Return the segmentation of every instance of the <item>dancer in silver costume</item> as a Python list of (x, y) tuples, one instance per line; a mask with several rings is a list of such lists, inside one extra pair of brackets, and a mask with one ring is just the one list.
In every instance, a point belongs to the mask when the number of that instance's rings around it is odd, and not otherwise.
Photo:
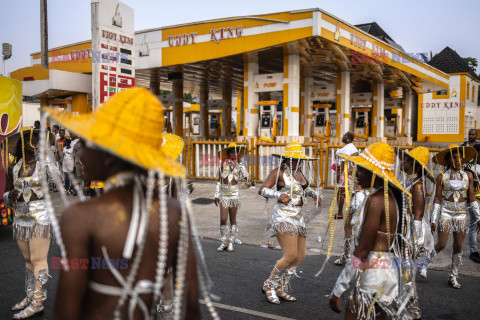
[(402, 203), (402, 198), (411, 196), (400, 184), (393, 173), (395, 158), (393, 149), (387, 143), (375, 143), (367, 148), (359, 157), (344, 157), (358, 166), (356, 175), (360, 186), (365, 190), (371, 189), (370, 193), (362, 206), (360, 200), (356, 210), (361, 209), (352, 218), (356, 247), (351, 258), (347, 260), (346, 266), (339, 277), (332, 292), (330, 300), (330, 308), (337, 313), (343, 312), (339, 306), (342, 297), (347, 299), (347, 308), (344, 319), (383, 319), (399, 316), (408, 318), (400, 307), (404, 299), (401, 272), (401, 267), (396, 258), (399, 257), (398, 227), (404, 213)]
[(451, 270), (448, 283), (454, 288), (458, 289), (462, 286), (458, 283), (459, 269), (462, 264), (462, 252), (463, 244), (469, 225), (467, 218), (467, 209), (471, 210), (476, 218), (477, 227), (476, 232), (478, 233), (480, 229), (480, 209), (475, 197), (474, 190), (473, 177), (472, 173), (462, 170), (461, 164), (469, 161), (476, 155), (476, 151), (473, 147), (452, 145), (446, 149), (439, 153), (433, 158), (433, 162), (445, 167), (446, 171), (438, 175), (436, 181), (436, 190), (433, 210), (431, 217), (431, 229), (433, 234), (436, 231), (438, 222), (438, 239), (435, 245), (435, 249), (430, 252), (429, 256), (430, 260), (439, 252), (445, 248), (451, 230), (453, 233), (453, 250)]
[[(90, 114), (78, 115), (44, 108), (45, 116), (78, 135), (82, 139), (79, 154), (83, 166), (86, 180), (105, 181), (105, 192), (98, 197), (74, 203), (63, 211), (59, 230), (54, 216), (51, 202), (47, 201), (53, 229), (65, 271), (60, 274), (53, 320), (98, 319), (153, 319), (157, 314), (156, 307), (163, 298), (162, 293), (169, 269), (173, 270), (175, 282), (174, 291), (174, 319), (201, 319), (198, 301), (198, 287), (205, 293), (205, 284), (202, 277), (198, 277), (195, 252), (191, 235), (195, 229), (189, 201), (186, 197), (186, 169), (172, 158), (170, 148), (177, 148), (163, 131), (162, 104), (148, 90), (141, 88), (132, 88), (116, 94)], [(165, 185), (166, 176), (175, 178), (181, 201), (168, 197)], [(214, 311), (209, 296), (204, 294), (207, 306)], [(78, 261), (88, 264), (87, 268), (76, 265)], [(45, 150), (42, 142), (41, 153)]]
[[(412, 194), (412, 202), (408, 209), (407, 222), (407, 232), (405, 235), (409, 241), (413, 250), (410, 250), (414, 261), (419, 262), (420, 255), (433, 249), (434, 240), (427, 221), (427, 215), (424, 215), (425, 209), (426, 193), (426, 178), (433, 182), (434, 178), (428, 168), (428, 163), (430, 159), (430, 153), (427, 148), (420, 146), (408, 152), (402, 150), (398, 150), (398, 156), (401, 161), (400, 168), (403, 173), (403, 180), (402, 184), (406, 190)], [(409, 280), (406, 284), (409, 289), (413, 290), (414, 294), (412, 303), (408, 305), (413, 319), (421, 319), (421, 311), (419, 307), (414, 274), (409, 275)], [(415, 266), (421, 266), (420, 273), (421, 277), (426, 277), (426, 262), (419, 264), (415, 264)]]
[(315, 159), (305, 156), (301, 145), (297, 143), (291, 143), (286, 146), (285, 154), (279, 155), (281, 165), (271, 172), (259, 190), (259, 194), (267, 198), (275, 199), (276, 203), (270, 220), (265, 229), (276, 236), (284, 255), (276, 264), (269, 277), (263, 284), (263, 290), (269, 302), (279, 304), (281, 298), (287, 301), (296, 301), (296, 298), (287, 293), (287, 286), (306, 255), (306, 241), (307, 233), (303, 208), (307, 197), (313, 197), (317, 207), (321, 205), (322, 196), (319, 189), (315, 190), (310, 186), (307, 179), (299, 168), (301, 160), (313, 160)]
[[(241, 204), (238, 183), (243, 178), (248, 181), (249, 175), (244, 165), (240, 163), (241, 157), (245, 155), (246, 150), (244, 146), (239, 146), (235, 143), (230, 143), (227, 147), (219, 152), (221, 163), (219, 175), (219, 180), (216, 185), (215, 196), (215, 204), (220, 207), (220, 222), (221, 244), (216, 250), (220, 252), (226, 249), (230, 252), (234, 250), (233, 245), (238, 235), (238, 226), (236, 221), (236, 217)], [(230, 230), (227, 224), (228, 218), (230, 221)]]
[[(46, 284), (48, 280), (48, 268), (47, 257), (52, 233), (50, 220), (46, 208), (42, 186), (42, 179), (44, 179), (39, 162), (38, 150), (39, 140), (39, 130), (29, 129), (7, 138), (2, 144), (5, 166), (8, 165), (8, 153), (20, 160), (8, 168), (6, 187), (7, 192), (3, 195), (7, 205), (15, 209), (15, 216), (13, 224), (13, 236), (16, 240), (26, 262), (26, 277), (25, 281), (26, 297), (12, 308), (13, 311), (20, 311), (14, 315), (14, 319), (22, 319), (30, 317), (44, 310), (43, 304), (46, 297)], [(49, 143), (53, 144), (53, 134)]]

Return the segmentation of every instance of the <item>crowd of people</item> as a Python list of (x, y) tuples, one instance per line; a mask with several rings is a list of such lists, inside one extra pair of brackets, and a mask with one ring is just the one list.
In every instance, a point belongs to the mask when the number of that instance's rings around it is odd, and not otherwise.
[[(214, 319), (218, 317), (208, 291), (210, 282), (188, 195), (193, 188), (186, 181), (187, 172), (177, 159), (182, 152), (183, 140), (165, 132), (162, 104), (147, 89), (133, 88), (117, 94), (90, 114), (82, 116), (46, 109), (41, 123), (11, 136), (2, 143), (2, 160), (7, 172), (5, 199), (8, 206), (16, 209), (12, 232), (25, 261), (25, 295), (13, 308), (15, 320), (29, 318), (43, 311), (49, 272), (47, 257), (51, 239), (55, 240), (60, 252), (62, 266), (53, 319), (200, 319), (199, 294)], [(448, 282), (455, 289), (460, 289), (459, 271), (462, 264), (462, 243), (469, 231), (470, 259), (480, 263), (475, 235), (480, 231), (479, 182), (480, 166), (476, 162), (480, 148), (475, 144), (476, 132), (471, 130), (468, 142), (460, 146), (452, 145), (432, 157), (426, 147), (418, 147), (408, 151), (382, 143), (374, 143), (361, 152), (353, 144), (355, 136), (350, 131), (343, 136), (344, 147), (338, 150), (333, 167), (337, 182), (328, 217), (331, 249), (337, 219), (344, 219), (343, 255), (334, 263), (344, 267), (331, 293), (329, 304), (333, 311), (341, 314), (340, 301), (346, 300), (345, 319), (421, 319), (421, 313), (415, 279), (417, 274), (426, 279), (428, 265), (446, 245), (449, 235), (453, 234), (453, 253)], [(324, 198), (319, 183), (315, 184), (313, 162), (319, 160), (307, 155), (300, 143), (292, 142), (287, 145), (283, 153), (273, 154), (279, 161), (257, 191), (266, 199), (270, 217), (264, 230), (279, 242), (283, 253), (261, 286), (267, 302), (277, 304), (298, 300), (290, 290), (290, 285), (305, 257), (309, 222), (320, 210)], [(233, 252), (239, 230), (236, 217), (242, 201), (239, 184), (251, 178), (241, 159), (248, 151), (240, 144), (232, 143), (219, 152), (220, 165), (213, 199), (220, 210), (220, 243), (217, 252)], [(58, 191), (68, 206), (57, 221), (51, 195)], [(102, 181), (104, 191), (94, 197), (79, 191), (97, 181)], [(78, 268), (79, 260), (91, 267), (98, 257), (101, 267)], [(440, 173), (435, 177), (431, 162), (437, 164)], [(47, 120), (54, 123), (50, 131), (46, 126)], [(66, 195), (77, 196), (72, 203)], [(273, 209), (269, 209), (268, 201), (273, 201)]]

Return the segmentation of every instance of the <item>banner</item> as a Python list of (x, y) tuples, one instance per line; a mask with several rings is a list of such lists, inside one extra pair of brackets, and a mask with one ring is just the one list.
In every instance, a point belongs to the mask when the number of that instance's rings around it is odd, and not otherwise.
[[(21, 126), (22, 122), (22, 83), (14, 79), (0, 76), (0, 142), (4, 140), (8, 136), (17, 132)], [(3, 165), (0, 168), (0, 194), (3, 195), (5, 187), (6, 177)], [(4, 217), (2, 212), (2, 224), (4, 221)], [(1, 195), (0, 198), (4, 198)]]
[(134, 36), (134, 10), (120, 1), (112, 0), (93, 0), (92, 5), (92, 93), (93, 110), (107, 100), (116, 93), (131, 87), (135, 85), (135, 59)]

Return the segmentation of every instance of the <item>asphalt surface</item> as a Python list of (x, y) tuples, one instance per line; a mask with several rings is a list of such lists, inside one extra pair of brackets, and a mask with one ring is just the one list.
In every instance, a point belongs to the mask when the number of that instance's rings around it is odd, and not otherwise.
[[(332, 258), (320, 278), (314, 276), (320, 268), (325, 257), (321, 255), (308, 255), (298, 271), (301, 278), (297, 278), (292, 281), (292, 294), (298, 298), (298, 302), (283, 302), (279, 305), (273, 305), (267, 302), (261, 291), (262, 283), (268, 276), (276, 260), (281, 257), (281, 251), (265, 249), (252, 245), (236, 245), (233, 253), (215, 251), (219, 241), (207, 239), (202, 239), (207, 262), (214, 284), (213, 293), (221, 297), (217, 310), (222, 319), (340, 319), (344, 316), (333, 313), (328, 307), (328, 296), (342, 268), (334, 265)], [(428, 280), (418, 280), (418, 288), (423, 315), (423, 319), (480, 319), (479, 291), (480, 277), (461, 275), (462, 290), (454, 290), (447, 285), (447, 272), (431, 270)], [(14, 313), (9, 309), (24, 297), (24, 261), (16, 244), (12, 239), (12, 227), (0, 228), (0, 250), (1, 254), (0, 265), (0, 319), (9, 319)], [(44, 313), (31, 319), (51, 319), (52, 315), (59, 270), (50, 270), (51, 278), (47, 285), (48, 293)], [(51, 266), (51, 257), (59, 256), (57, 246), (52, 243), (49, 254), (49, 262)], [(208, 319), (208, 313), (203, 306), (203, 318)], [(268, 315), (268, 317), (258, 315), (259, 312)]]

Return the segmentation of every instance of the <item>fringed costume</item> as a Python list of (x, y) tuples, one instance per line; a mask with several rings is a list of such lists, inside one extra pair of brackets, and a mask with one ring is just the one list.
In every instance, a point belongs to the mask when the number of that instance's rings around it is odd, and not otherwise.
[[(31, 177), (19, 177), (19, 172), (22, 167), (23, 161), (21, 158), (13, 168), (13, 178), (14, 188), (20, 191), (23, 196), (24, 202), (9, 203), (9, 205), (15, 208), (16, 210), (13, 226), (13, 238), (16, 240), (28, 241), (35, 237), (47, 238), (51, 238), (51, 225), (43, 196), (40, 166), (37, 161), (34, 172)], [(33, 192), (39, 200), (29, 201)], [(4, 199), (8, 199), (8, 192), (4, 194)]]
[[(403, 249), (406, 245), (399, 233), (403, 228), (405, 212), (405, 208), (402, 204), (402, 200), (411, 196), (400, 184), (393, 173), (395, 158), (393, 149), (387, 143), (375, 143), (367, 148), (360, 156), (352, 157), (344, 156), (345, 159), (373, 173), (370, 191), (361, 191), (356, 194), (357, 199), (352, 199), (354, 211), (352, 219), (352, 230), (355, 247), (359, 244), (365, 221), (368, 198), (373, 195), (381, 192), (384, 196), (386, 228), (387, 232), (376, 231), (386, 235), (388, 252), (370, 251), (366, 260), (353, 256), (349, 258), (333, 289), (331, 296), (345, 299), (349, 309), (362, 319), (374, 319), (379, 313), (383, 313), (389, 318), (410, 319), (404, 305), (411, 298), (412, 293), (405, 290), (404, 281), (404, 270), (401, 262)], [(390, 234), (389, 194), (395, 199), (397, 216), (396, 233)], [(373, 188), (375, 176), (382, 178), (385, 186), (377, 189)], [(348, 194), (347, 195), (347, 203), (349, 203)]]
[[(211, 285), (191, 209), (191, 203), (187, 195), (186, 170), (176, 159), (183, 150), (183, 141), (178, 137), (164, 133), (163, 107), (156, 97), (143, 88), (132, 88), (116, 94), (90, 114), (80, 116), (51, 109), (45, 109), (41, 127), (46, 127), (47, 118), (61, 125), (82, 138), (88, 148), (108, 153), (133, 165), (132, 167), (126, 166), (127, 171), (112, 173), (105, 182), (105, 189), (112, 198), (112, 205), (131, 205), (131, 219), (119, 219), (116, 223), (126, 223), (129, 231), (116, 240), (123, 242), (123, 250), (118, 251), (118, 246), (101, 245), (101, 252), (111, 274), (95, 278), (95, 282), (91, 279), (92, 270), (80, 290), (85, 291), (87, 286), (92, 290), (107, 296), (114, 296), (115, 300), (100, 306), (105, 317), (110, 313), (109, 318), (116, 320), (125, 319), (156, 319), (158, 315), (158, 307), (164, 299), (162, 292), (169, 267), (167, 256), (172, 249), (176, 257), (175, 265), (174, 302), (173, 307), (174, 319), (189, 319), (190, 314), (185, 314), (187, 290), (193, 290), (187, 285), (189, 248), (192, 243), (197, 252), (198, 270), (198, 286), (207, 307), (214, 319), (219, 319), (207, 290)], [(173, 223), (178, 230), (178, 239), (169, 246), (169, 228), (172, 224), (169, 218), (168, 193), (168, 178), (175, 179), (179, 203), (178, 222)], [(46, 195), (46, 205), (54, 234), (62, 259), (63, 268), (68, 272), (67, 254), (51, 199)], [(145, 267), (146, 243), (154, 239), (158, 244), (158, 252), (147, 252), (150, 257), (153, 253), (156, 257), (153, 267)], [(121, 272), (112, 263), (108, 256), (119, 255), (128, 261), (128, 270)], [(131, 200), (114, 198), (116, 189), (131, 186), (132, 190)], [(91, 303), (96, 303), (86, 294), (81, 309), (85, 318), (91, 316)], [(45, 142), (46, 131), (42, 131), (40, 151), (42, 157), (49, 152)], [(118, 284), (108, 284), (99, 282), (107, 277), (114, 278)], [(65, 196), (65, 191), (60, 181), (56, 180), (61, 195)], [(104, 194), (92, 201), (97, 204), (108, 196)], [(57, 303), (64, 303), (60, 290), (57, 295)], [(92, 234), (89, 239), (98, 244), (95, 239), (99, 234)], [(151, 226), (153, 221), (158, 224), (158, 230), (154, 230)], [(47, 181), (43, 181), (42, 190), (48, 189)], [(77, 181), (73, 180), (74, 188), (80, 190)], [(80, 200), (86, 200), (82, 193), (78, 192)], [(141, 296), (147, 294), (151, 297), (146, 300)], [(48, 170), (43, 162), (42, 170)], [(66, 318), (61, 315), (54, 314), (59, 318)], [(93, 250), (90, 245), (89, 252)]]
[[(300, 160), (316, 160), (315, 158), (307, 157), (303, 152), (302, 146), (298, 143), (289, 143), (284, 153), (280, 155), (273, 155), (280, 158), (280, 165), (276, 171), (276, 177), (274, 185), (270, 188), (264, 185), (262, 187), (261, 195), (267, 199), (275, 199), (276, 202), (271, 217), (266, 226), (266, 231), (270, 233), (270, 236), (277, 236), (280, 234), (287, 234), (294, 237), (307, 237), (306, 223), (310, 218), (308, 210), (305, 210), (308, 196), (316, 200), (323, 199), (323, 197), (318, 186), (316, 190), (309, 186), (308, 180), (305, 178), (306, 183), (303, 185), (294, 178), (297, 172), (304, 174), (299, 170), (300, 164)], [(280, 304), (279, 298), (288, 301), (296, 301), (296, 298), (288, 294), (288, 285), (296, 273), (298, 265), (289, 267), (283, 270), (279, 270), (276, 265), (272, 271), (269, 278), (264, 282), (263, 291), (266, 295), (268, 301), (274, 304)], [(292, 159), (299, 160), (294, 173), (292, 170)], [(285, 186), (278, 186), (280, 171), (282, 169), (282, 179)], [(281, 198), (286, 194), (289, 198), (288, 203), (281, 202)]]
[[(241, 205), (241, 200), (238, 183), (240, 182), (242, 178), (247, 182), (250, 176), (244, 165), (238, 161), (238, 158), (244, 156), (246, 151), (245, 146), (239, 146), (235, 143), (231, 143), (219, 152), (219, 157), (222, 161), (219, 174), (219, 181), (217, 182), (214, 197), (215, 199), (219, 199), (221, 207), (223, 207), (229, 210), (233, 208), (239, 209)], [(231, 223), (230, 228), (226, 225), (220, 225), (220, 237), (221, 245), (216, 249), (220, 252), (226, 249), (230, 252), (233, 251), (233, 245), (238, 235), (238, 226)], [(225, 159), (231, 152), (235, 152), (235, 160), (229, 159)]]
[[(471, 199), (469, 195), (470, 180), (467, 173), (463, 169), (455, 170), (451, 166), (451, 162), (454, 161), (455, 153), (458, 158), (460, 164), (464, 164), (476, 157), (477, 153), (474, 147), (451, 145), (448, 148), (435, 155), (433, 159), (434, 163), (444, 166), (447, 170), (442, 172), (441, 187), (441, 195), (436, 194), (436, 198), (442, 197), (440, 203), (434, 204), (431, 216), (431, 223), (438, 225), (438, 229), (443, 232), (448, 231), (455, 233), (466, 233), (469, 228), (469, 222), (467, 218), (468, 211), (472, 212), (475, 219), (475, 225), (480, 219), (480, 208), (478, 203), (475, 198)], [(459, 270), (462, 264), (462, 252), (452, 254), (452, 260), (451, 269), (449, 277), (449, 284), (454, 288), (458, 289), (462, 286), (458, 283)], [(431, 261), (438, 253), (434, 248), (428, 254), (428, 260)], [(461, 197), (464, 200), (460, 201)]]

